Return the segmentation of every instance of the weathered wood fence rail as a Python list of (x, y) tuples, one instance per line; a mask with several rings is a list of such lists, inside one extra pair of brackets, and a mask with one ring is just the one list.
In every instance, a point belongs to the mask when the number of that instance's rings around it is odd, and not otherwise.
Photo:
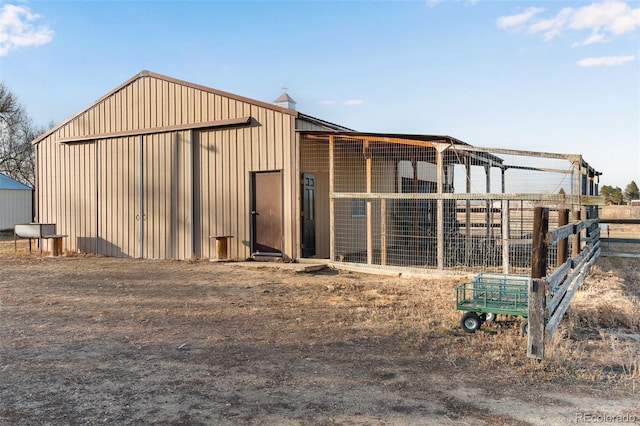
[[(576, 211), (573, 215), (573, 223), (568, 223), (569, 210), (559, 210), (558, 228), (548, 231), (549, 209), (536, 206), (534, 210), (532, 262), (532, 272), (528, 295), (528, 346), (527, 355), (533, 358), (544, 359), (544, 345), (549, 342), (566, 311), (576, 291), (582, 284), (589, 270), (600, 254), (600, 238), (599, 219), (580, 220), (580, 212)], [(557, 268), (551, 273), (547, 275), (547, 261), (548, 247), (555, 244), (557, 248)], [(568, 242), (571, 238), (571, 258), (568, 253)]]

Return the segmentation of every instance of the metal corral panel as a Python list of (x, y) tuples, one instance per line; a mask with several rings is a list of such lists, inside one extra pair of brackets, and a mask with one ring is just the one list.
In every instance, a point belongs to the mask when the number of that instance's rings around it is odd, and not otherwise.
[(12, 229), (16, 223), (27, 223), (32, 221), (32, 190), (28, 190), (0, 189), (0, 230), (5, 230)]
[(296, 113), (279, 107), (143, 71), (99, 100), (92, 106), (56, 127), (36, 140), (38, 220), (57, 224), (57, 232), (69, 235), (67, 249), (111, 256), (169, 259), (186, 259), (213, 256), (212, 235), (233, 235), (229, 247), (230, 257), (241, 259), (250, 256), (250, 226), (249, 173), (257, 171), (282, 170), (284, 178), (283, 234), (285, 255), (297, 257), (295, 226), (296, 195), (294, 124)]

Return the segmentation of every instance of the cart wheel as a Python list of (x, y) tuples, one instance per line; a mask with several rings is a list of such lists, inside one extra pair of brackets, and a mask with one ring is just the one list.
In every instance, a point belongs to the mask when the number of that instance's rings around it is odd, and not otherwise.
[(474, 312), (466, 312), (462, 317), (460, 323), (463, 330), (469, 333), (473, 333), (480, 328), (481, 324), (481, 320), (479, 316)]
[(485, 316), (484, 321), (488, 322), (492, 322), (496, 320), (497, 316), (497, 314), (493, 313), (486, 313)]
[(527, 336), (528, 332), (529, 323), (527, 318), (524, 318), (520, 325), (521, 333), (523, 336)]

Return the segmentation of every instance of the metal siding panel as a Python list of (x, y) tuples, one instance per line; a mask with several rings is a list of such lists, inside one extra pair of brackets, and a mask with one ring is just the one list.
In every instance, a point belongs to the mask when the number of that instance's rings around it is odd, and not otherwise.
[(214, 99), (212, 114), (212, 119), (222, 119), (223, 116), (222, 111), (222, 100), (221, 96), (215, 94)]
[(96, 191), (98, 180), (97, 158), (98, 154), (97, 149), (97, 144), (93, 143), (88, 148), (87, 156), (89, 163), (89, 170), (90, 180), (86, 188), (86, 194), (90, 194), (91, 196), (87, 201), (87, 207), (90, 212), (86, 222), (86, 235), (93, 238), (93, 242), (91, 242), (91, 251), (95, 253), (95, 247), (98, 229), (97, 230), (98, 218), (98, 195)]
[(72, 147), (70, 154), (74, 166), (70, 171), (68, 178), (71, 183), (71, 190), (69, 195), (70, 203), (70, 225), (67, 231), (69, 236), (68, 241), (68, 250), (77, 252), (81, 250), (81, 243), (84, 229), (86, 229), (86, 223), (88, 214), (85, 210), (86, 199), (88, 195), (86, 192), (86, 172), (87, 164), (85, 159), (86, 143)]
[(170, 94), (171, 101), (170, 105), (171, 105), (174, 111), (170, 111), (170, 115), (174, 121), (173, 120), (173, 125), (182, 123), (182, 115), (181, 117), (182, 109), (180, 104), (181, 98), (181, 86), (175, 84), (171, 84), (170, 87), (171, 87)]
[(27, 190), (0, 190), (0, 230), (11, 229), (17, 224), (31, 222), (31, 203), (32, 205), (31, 191)]
[[(215, 158), (215, 136), (212, 132), (208, 132), (207, 137), (207, 177), (206, 209), (207, 215), (206, 219), (207, 227), (207, 238), (215, 233), (215, 228), (214, 223), (216, 211), (215, 210), (215, 186), (217, 181), (216, 177)], [(211, 250), (210, 243), (207, 243), (207, 247)]]
[(159, 123), (163, 126), (167, 126), (173, 124), (172, 121), (171, 112), (170, 83), (163, 80), (161, 87), (161, 94), (162, 112), (159, 118)]
[(260, 166), (262, 170), (273, 170), (274, 168), (271, 164), (273, 157), (273, 141), (271, 137), (273, 130), (273, 123), (271, 111), (268, 111), (261, 107), (261, 122), (264, 124), (261, 126), (260, 151), (261, 155), (260, 162)]
[[(176, 214), (173, 218), (172, 227), (176, 229), (177, 238), (173, 248), (174, 254), (174, 259), (186, 259), (185, 240), (185, 233), (184, 225), (189, 223), (188, 217), (185, 213), (189, 203), (189, 198), (187, 195), (190, 189), (185, 186), (186, 181), (185, 175), (188, 165), (185, 161), (185, 141), (189, 139), (183, 138), (184, 132), (177, 132), (176, 136), (178, 157), (176, 161), (178, 164), (177, 189), (175, 199), (171, 206), (175, 210)], [(183, 99), (181, 94), (180, 99)]]
[(194, 222), (194, 235), (197, 236), (195, 241), (194, 248), (196, 256), (199, 258), (203, 258), (203, 238), (202, 215), (202, 183), (203, 178), (201, 152), (201, 132), (194, 131), (193, 134), (193, 185), (193, 204), (194, 212), (193, 216)]
[(238, 186), (238, 154), (236, 150), (238, 149), (237, 142), (235, 135), (235, 129), (230, 129), (225, 131), (227, 138), (226, 143), (228, 148), (227, 151), (227, 170), (229, 170), (229, 175), (227, 189), (228, 197), (226, 205), (227, 207), (227, 227), (225, 228), (227, 235), (238, 235), (238, 193), (243, 189)]
[[(154, 187), (154, 193), (153, 202), (155, 203), (153, 215), (149, 215), (147, 220), (154, 222), (154, 232), (151, 239), (154, 249), (155, 258), (161, 259), (166, 257), (164, 241), (170, 237), (167, 233), (166, 220), (166, 198), (167, 188), (170, 192), (170, 187), (168, 188), (164, 177), (171, 173), (170, 164), (167, 164), (166, 142), (165, 141), (166, 134), (162, 135), (156, 135), (156, 142), (154, 146), (154, 159), (154, 169), (151, 175), (152, 181), (151, 183)], [(167, 87), (164, 88), (166, 94)]]
[(223, 172), (224, 179), (222, 189), (222, 199), (221, 208), (223, 211), (224, 218), (223, 223), (222, 235), (231, 235), (232, 221), (232, 216), (235, 212), (233, 210), (233, 193), (238, 190), (237, 186), (237, 181), (234, 177), (235, 169), (235, 165), (232, 161), (233, 142), (230, 133), (234, 130), (224, 129), (222, 132), (222, 145), (224, 150), (222, 158)]
[(132, 138), (129, 145), (128, 154), (129, 159), (128, 164), (132, 165), (128, 171), (126, 184), (127, 190), (127, 210), (126, 217), (128, 217), (129, 251), (129, 255), (133, 257), (139, 256), (139, 220), (136, 220), (140, 213), (139, 196), (140, 181), (139, 158), (139, 138)]
[(151, 222), (147, 219), (153, 216), (154, 208), (152, 201), (154, 197), (153, 190), (153, 186), (149, 184), (150, 180), (149, 176), (153, 176), (153, 162), (154, 140), (156, 135), (152, 134), (143, 137), (143, 153), (142, 162), (144, 171), (142, 188), (143, 208), (141, 212), (141, 220), (143, 220), (143, 258), (153, 258), (153, 249), (150, 238), (153, 234), (153, 230), (151, 227)]
[(161, 82), (150, 79), (145, 79), (144, 110), (145, 112), (143, 128), (153, 128), (161, 125), (161, 118), (159, 112), (159, 100), (161, 98), (159, 86), (161, 86)]
[(229, 118), (230, 100), (231, 99), (220, 97), (222, 101), (222, 119), (227, 119)]
[[(251, 167), (251, 138), (252, 132), (251, 128), (243, 128), (239, 129), (240, 139), (242, 143), (242, 166), (239, 183), (239, 188), (242, 195), (241, 202), (239, 210), (239, 214), (241, 218), (241, 225), (238, 231), (238, 235), (235, 239), (237, 257), (241, 260), (250, 256), (250, 247), (246, 244), (241, 243), (244, 241), (250, 241), (250, 207), (249, 174)], [(251, 113), (251, 105), (243, 102), (242, 111), (238, 113), (245, 117)]]
[(249, 171), (247, 165), (250, 164), (247, 160), (247, 149), (245, 136), (249, 133), (247, 129), (238, 129), (236, 134), (237, 140), (237, 203), (236, 212), (238, 220), (234, 236), (234, 240), (231, 245), (236, 258), (243, 259), (249, 256), (250, 254), (246, 246), (240, 242), (250, 240), (248, 231), (249, 217), (249, 196), (248, 177)]
[(138, 129), (138, 119), (137, 110), (139, 106), (138, 99), (138, 90), (139, 80), (127, 87), (128, 93), (128, 109), (127, 107), (128, 116), (129, 130)]
[(56, 232), (59, 234), (68, 234), (68, 223), (67, 223), (69, 216), (68, 204), (69, 184), (70, 184), (67, 173), (68, 155), (67, 146), (58, 144), (57, 147), (60, 157), (59, 156), (60, 161), (58, 169), (59, 174), (58, 178), (60, 203), (58, 219), (56, 223)]
[(112, 131), (122, 131), (122, 126), (121, 111), (123, 110), (122, 106), (122, 102), (121, 97), (122, 99), (121, 91), (118, 91), (112, 96), (111, 101), (111, 108)]
[[(181, 244), (178, 259), (190, 259), (193, 253), (191, 251), (192, 226), (191, 222), (192, 218), (191, 209), (193, 208), (192, 195), (192, 161), (191, 156), (190, 131), (182, 131), (180, 140), (182, 166), (181, 181), (182, 185), (181, 200), (179, 204), (180, 210), (180, 215), (178, 218), (178, 224), (180, 231), (180, 238)], [(193, 226), (194, 233), (195, 235), (195, 226)]]
[(177, 84), (176, 101), (176, 107), (177, 123), (180, 124), (188, 123), (190, 122), (188, 117), (189, 113), (189, 101), (187, 97), (187, 88)]
[[(251, 151), (250, 156), (251, 156), (250, 171), (256, 171), (260, 169), (260, 138), (259, 129), (260, 125), (259, 124), (256, 126), (252, 126), (250, 130), (251, 130), (251, 138), (249, 142), (250, 147)], [(255, 106), (251, 106), (251, 116), (255, 118), (259, 123), (259, 109)]]
[(146, 196), (145, 206), (147, 207), (145, 212), (147, 226), (149, 227), (149, 233), (144, 235), (148, 243), (149, 255), (150, 258), (159, 258), (159, 253), (158, 246), (154, 243), (160, 231), (159, 222), (156, 218), (160, 215), (159, 209), (160, 193), (160, 189), (156, 182), (156, 177), (158, 173), (159, 164), (162, 162), (161, 154), (158, 147), (160, 140), (159, 134), (153, 134), (151, 140), (151, 146), (149, 150), (145, 152), (147, 166), (144, 173), (147, 180), (147, 186), (151, 190)]
[[(163, 173), (159, 171), (161, 187), (162, 199), (163, 205), (161, 206), (162, 216), (162, 220), (160, 228), (164, 238), (160, 241), (161, 251), (161, 258), (172, 258), (170, 247), (174, 242), (175, 235), (171, 225), (173, 211), (172, 208), (172, 192), (174, 188), (177, 169), (175, 161), (175, 148), (176, 146), (174, 133), (167, 133), (163, 135), (162, 154), (164, 158), (165, 172)], [(175, 111), (169, 115), (174, 116)]]
[(105, 204), (106, 191), (105, 190), (105, 171), (107, 168), (106, 162), (107, 158), (104, 153), (104, 140), (98, 140), (96, 143), (96, 154), (98, 158), (97, 185), (98, 190), (97, 199), (97, 210), (98, 214), (96, 242), (96, 254), (104, 254), (104, 250), (103, 237), (105, 233), (103, 228), (104, 224), (104, 213), (108, 207)]
[(267, 156), (268, 148), (268, 141), (266, 137), (266, 131), (267, 121), (265, 112), (263, 108), (258, 108), (258, 120), (261, 124), (258, 128), (258, 136), (254, 143), (257, 149), (258, 155), (258, 164), (256, 170), (268, 170), (268, 154)]
[(224, 233), (224, 212), (221, 198), (224, 193), (223, 159), (224, 153), (224, 148), (222, 144), (222, 138), (220, 132), (216, 131), (214, 134), (214, 160), (215, 174), (216, 178), (214, 184), (213, 200), (214, 204), (214, 221), (212, 230), (214, 235), (220, 235)]
[[(273, 142), (274, 150), (274, 156), (273, 169), (283, 169), (288, 162), (285, 159), (285, 153), (289, 154), (288, 140), (285, 140), (285, 135), (289, 129), (284, 127), (286, 126), (284, 114), (274, 112), (274, 138)], [(288, 175), (286, 174), (285, 181), (288, 180)]]
[(209, 131), (198, 131), (199, 139), (199, 155), (200, 175), (196, 177), (200, 185), (200, 219), (202, 242), (202, 257), (209, 257), (209, 253), (210, 249), (209, 245), (208, 236), (211, 235), (210, 223), (211, 213), (210, 207), (211, 203), (210, 192), (211, 191), (212, 171), (210, 165), (211, 158), (210, 147), (210, 140), (211, 136)]
[(96, 106), (96, 115), (95, 119), (96, 121), (97, 133), (104, 133), (105, 131), (104, 124), (105, 126), (104, 113), (103, 115), (104, 106), (104, 105), (105, 104), (101, 103)]
[(79, 176), (82, 172), (83, 168), (81, 161), (80, 154), (81, 146), (75, 146), (73, 147), (68, 147), (67, 152), (68, 161), (72, 166), (67, 174), (67, 179), (70, 189), (67, 194), (68, 202), (68, 210), (67, 215), (68, 221), (68, 225), (66, 229), (68, 237), (64, 243), (65, 248), (71, 251), (76, 251), (76, 241), (78, 233), (78, 228), (82, 219), (82, 214), (80, 208), (80, 192), (82, 184), (81, 180)]
[[(61, 199), (63, 195), (61, 186), (64, 184), (62, 180), (61, 170), (63, 159), (62, 161), (61, 146), (57, 144), (52, 145), (55, 164), (52, 170), (54, 194), (54, 204), (52, 218), (52, 222), (56, 224), (56, 232), (61, 232), (60, 224), (63, 213), (62, 209), (63, 207), (63, 200)], [(44, 249), (48, 250), (48, 242), (46, 239), (43, 243)]]
[(149, 125), (149, 121), (146, 121), (147, 116), (150, 114), (150, 110), (151, 106), (149, 99), (146, 97), (151, 97), (150, 91), (149, 78), (138, 80), (136, 93), (138, 105), (136, 112), (135, 112), (137, 116), (136, 121), (136, 129), (144, 129)]

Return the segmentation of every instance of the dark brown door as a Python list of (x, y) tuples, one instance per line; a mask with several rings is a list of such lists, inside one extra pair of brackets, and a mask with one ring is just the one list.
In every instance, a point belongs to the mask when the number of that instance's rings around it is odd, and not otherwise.
[(282, 255), (282, 249), (283, 200), (282, 193), (282, 173), (279, 171), (275, 172), (253, 172), (251, 176), (252, 212), (251, 210), (252, 254), (267, 255)]
[(316, 255), (315, 230), (315, 177), (311, 174), (303, 174), (302, 181), (302, 219), (302, 253), (303, 257), (310, 257)]

